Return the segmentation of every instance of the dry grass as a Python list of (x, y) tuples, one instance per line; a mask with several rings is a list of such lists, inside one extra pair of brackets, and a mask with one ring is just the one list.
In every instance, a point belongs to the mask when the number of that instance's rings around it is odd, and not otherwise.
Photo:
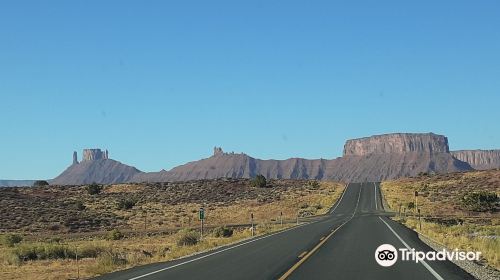
[[(182, 192), (176, 189), (170, 195), (169, 199), (178, 203), (165, 203), (157, 199), (142, 200), (140, 204), (128, 210), (119, 210), (112, 208), (106, 208), (106, 203), (131, 194), (154, 197), (156, 190), (148, 185), (114, 185), (105, 187), (102, 196), (88, 197), (82, 196), (89, 212), (98, 213), (104, 209), (109, 209), (115, 217), (119, 217), (122, 230), (125, 234), (125, 238), (120, 240), (105, 240), (102, 232), (70, 233), (47, 231), (42, 231), (35, 235), (25, 235), (25, 240), (14, 247), (0, 246), (0, 279), (69, 279), (77, 277), (77, 266), (73, 253), (77, 247), (79, 254), (91, 255), (92, 250), (98, 252), (96, 257), (87, 257), (79, 261), (80, 277), (86, 278), (142, 264), (171, 260), (231, 243), (250, 237), (251, 233), (248, 227), (236, 227), (233, 236), (225, 238), (221, 237), (217, 238), (208, 230), (203, 240), (192, 246), (180, 246), (177, 242), (189, 227), (195, 228), (199, 225), (197, 209), (203, 205), (206, 210), (206, 227), (235, 224), (246, 224), (250, 222), (250, 213), (254, 213), (254, 221), (257, 226), (256, 233), (260, 235), (290, 227), (295, 223), (286, 223), (280, 227), (278, 220), (279, 214), (283, 211), (283, 219), (294, 222), (298, 213), (302, 216), (325, 214), (342, 193), (344, 186), (338, 183), (322, 182), (318, 186), (314, 186), (305, 181), (294, 181), (284, 182), (278, 181), (274, 187), (254, 190), (245, 186), (240, 190), (246, 194), (237, 193), (239, 189), (228, 186), (212, 191), (216, 193), (206, 196), (205, 203), (184, 198)], [(62, 245), (65, 249), (64, 258), (27, 261), (20, 260), (18, 256), (20, 251), (25, 252), (35, 248), (44, 252), (61, 250)], [(147, 213), (147, 229), (144, 231), (144, 209)], [(237, 197), (228, 200), (224, 195), (233, 196)], [(153, 231), (154, 235), (146, 234)], [(236, 184), (242, 184), (240, 179)], [(65, 203), (58, 203), (59, 207)]]
[[(461, 204), (461, 197), (465, 194), (474, 191), (488, 191), (500, 194), (500, 171), (495, 170), (479, 171), (441, 175), (415, 177), (383, 182), (380, 187), (392, 211), (398, 212), (400, 208), (407, 208), (408, 217), (395, 219), (407, 226), (432, 238), (449, 248), (454, 249), (481, 251), (485, 262), (500, 270), (500, 259), (499, 255), (500, 249), (500, 216), (497, 210), (486, 212), (477, 212), (465, 210)], [(418, 221), (415, 217), (416, 209), (408, 209), (408, 203), (415, 202), (414, 191), (419, 193), (417, 203), (422, 215), (422, 230), (418, 225)]]

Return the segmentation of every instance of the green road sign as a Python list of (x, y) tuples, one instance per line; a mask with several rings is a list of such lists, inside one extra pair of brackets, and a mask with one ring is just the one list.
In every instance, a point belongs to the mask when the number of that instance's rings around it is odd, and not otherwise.
[(200, 208), (199, 211), (199, 218), (200, 220), (204, 220), (205, 215), (204, 210), (204, 208)]

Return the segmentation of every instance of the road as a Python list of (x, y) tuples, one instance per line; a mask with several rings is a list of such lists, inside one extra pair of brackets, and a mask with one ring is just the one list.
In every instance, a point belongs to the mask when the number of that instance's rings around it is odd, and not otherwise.
[(397, 248), (409, 247), (424, 251), (433, 250), (419, 240), (416, 233), (389, 219), (382, 206), (379, 187), (376, 183), (365, 183), (361, 184), (349, 184), (343, 195), (324, 218), (283, 231), (234, 244), (209, 252), (190, 257), (168, 262), (142, 266), (101, 276), (95, 279), (107, 280), (218, 279), (349, 279), (475, 279), (449, 261), (429, 261), (424, 264), (420, 263), (399, 261), (390, 267), (379, 266), (374, 258), (376, 247), (387, 242)]

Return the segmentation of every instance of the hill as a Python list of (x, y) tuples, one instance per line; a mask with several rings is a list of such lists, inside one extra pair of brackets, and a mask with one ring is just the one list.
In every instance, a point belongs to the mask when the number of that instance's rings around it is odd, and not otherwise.
[(83, 153), (84, 155), (83, 159), (80, 163), (76, 159), (76, 152), (74, 152), (73, 159), (73, 164), (70, 166), (58, 176), (52, 180), (50, 180), (50, 184), (57, 185), (77, 185), (93, 183), (94, 182), (104, 184), (108, 184), (125, 182), (132, 179), (134, 175), (142, 172), (136, 168), (108, 158), (108, 151), (103, 152), (99, 149), (85, 149)]

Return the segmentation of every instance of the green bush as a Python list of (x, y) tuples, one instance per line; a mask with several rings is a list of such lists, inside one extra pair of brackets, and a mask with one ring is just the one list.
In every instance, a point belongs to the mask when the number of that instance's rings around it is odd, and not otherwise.
[[(58, 243), (28, 243), (26, 244), (21, 244), (17, 246), (12, 250), (12, 254), (20, 261), (44, 260), (49, 259), (76, 259), (77, 248), (73, 246), (70, 246)], [(93, 244), (91, 244), (78, 248), (78, 258), (96, 258), (104, 251), (104, 247)]]
[(413, 209), (415, 208), (415, 203), (414, 202), (411, 202), (407, 203), (407, 209), (410, 209), (408, 210)]
[(266, 179), (263, 175), (257, 175), (256, 177), (252, 179), (251, 184), (253, 187), (257, 187), (262, 188), (266, 187), (267, 184)]
[(177, 245), (182, 246), (189, 246), (196, 245), (199, 241), (199, 235), (197, 232), (193, 231), (186, 231), (188, 232), (181, 233), (181, 235), (178, 241), (177, 240)]
[(82, 201), (76, 201), (75, 204), (75, 208), (80, 211), (82, 211), (86, 209), (86, 207), (83, 203)]
[(494, 211), (498, 206), (499, 202), (499, 198), (497, 194), (493, 192), (483, 191), (475, 192), (468, 193), (462, 196), (461, 201), (461, 205), (464, 209), (472, 211), (482, 212), (489, 211)]
[(47, 186), (50, 184), (47, 181), (43, 180), (38, 180), (34, 182), (33, 185), (33, 186), (38, 187), (43, 186)]
[(223, 237), (231, 237), (233, 234), (233, 229), (232, 229), (225, 227), (219, 227), (215, 229), (214, 228), (213, 234), (214, 232), (214, 237), (218, 238)]
[(21, 235), (15, 234), (5, 234), (0, 237), (0, 243), (4, 245), (10, 247), (12, 247), (16, 244), (20, 243), (23, 239)]
[(313, 189), (318, 189), (320, 186), (319, 182), (315, 180), (312, 180), (308, 182), (308, 186)]
[(137, 202), (135, 199), (125, 198), (127, 199), (122, 199), (117, 202), (116, 208), (119, 210), (126, 210), (130, 209), (134, 206), (135, 206)]
[(109, 240), (119, 240), (123, 238), (124, 236), (118, 229), (114, 229), (107, 233), (106, 238)]
[(103, 186), (100, 185), (95, 183), (92, 183), (86, 187), (87, 191), (90, 195), (94, 195), (98, 194), (102, 191), (103, 187)]

